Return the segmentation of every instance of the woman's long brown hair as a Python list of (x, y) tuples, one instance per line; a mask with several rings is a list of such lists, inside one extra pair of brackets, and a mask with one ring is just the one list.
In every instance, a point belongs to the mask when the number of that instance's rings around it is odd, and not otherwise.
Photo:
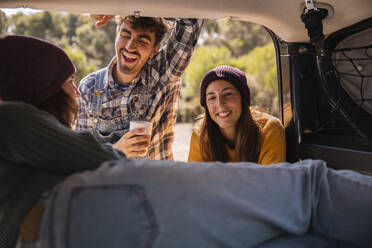
[[(261, 147), (261, 138), (259, 126), (253, 119), (248, 103), (243, 96), (242, 99), (242, 112), (240, 117), (236, 126), (237, 136), (235, 146), (235, 150), (238, 161), (258, 162), (259, 155)], [(218, 126), (211, 118), (207, 108), (206, 110), (201, 125), (200, 144), (202, 159), (205, 161), (215, 161), (228, 162), (228, 158), (227, 143)]]
[(76, 119), (78, 110), (78, 106), (76, 100), (67, 94), (62, 90), (60, 90), (60, 91), (50, 98), (42, 103), (37, 105), (36, 107), (49, 113), (56, 117), (62, 124), (69, 128), (72, 128), (73, 124)]

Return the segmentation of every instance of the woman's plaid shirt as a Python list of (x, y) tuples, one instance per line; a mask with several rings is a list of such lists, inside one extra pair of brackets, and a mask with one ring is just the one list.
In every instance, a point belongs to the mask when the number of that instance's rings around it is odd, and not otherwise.
[[(129, 119), (134, 116), (145, 118), (152, 121), (153, 125), (153, 130), (150, 147), (148, 153), (149, 159), (173, 159), (172, 147), (174, 136), (174, 127), (176, 122), (177, 112), (177, 105), (181, 87), (181, 78), (189, 62), (201, 30), (203, 20), (191, 19), (177, 20), (166, 46), (161, 49), (153, 58), (148, 60), (135, 80), (133, 80), (128, 89), (123, 90), (112, 78), (112, 69), (116, 63), (115, 56), (110, 63), (104, 83), (104, 92), (100, 114), (100, 118), (108, 120), (119, 117), (123, 117)], [(81, 92), (79, 115), (77, 122), (77, 130), (93, 129), (93, 120), (89, 114), (91, 110), (95, 92), (95, 74), (93, 73), (83, 79), (80, 84), (79, 88)]]

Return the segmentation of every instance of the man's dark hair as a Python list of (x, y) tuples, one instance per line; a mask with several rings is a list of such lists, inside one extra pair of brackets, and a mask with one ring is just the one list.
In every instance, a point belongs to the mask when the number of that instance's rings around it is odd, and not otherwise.
[(155, 34), (155, 46), (159, 45), (162, 40), (167, 32), (168, 32), (168, 27), (169, 25), (167, 21), (162, 18), (145, 17), (125, 16), (126, 17), (117, 16), (116, 19), (117, 28), (117, 32), (119, 32), (120, 25), (124, 22), (128, 23), (129, 24), (131, 28), (138, 30), (144, 30), (152, 32), (156, 33)]

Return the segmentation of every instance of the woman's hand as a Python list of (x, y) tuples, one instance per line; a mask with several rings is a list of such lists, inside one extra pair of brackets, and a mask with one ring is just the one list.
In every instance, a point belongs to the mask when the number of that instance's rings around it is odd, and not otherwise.
[(130, 131), (121, 137), (121, 139), (114, 144), (113, 145), (114, 148), (119, 150), (123, 152), (129, 157), (143, 156), (147, 153), (150, 142), (150, 136), (148, 135), (142, 135), (142, 134), (145, 130), (144, 128), (141, 128)]
[(98, 27), (105, 25), (108, 21), (114, 18), (114, 15), (102, 15), (90, 14), (90, 17), (96, 20), (95, 26)]

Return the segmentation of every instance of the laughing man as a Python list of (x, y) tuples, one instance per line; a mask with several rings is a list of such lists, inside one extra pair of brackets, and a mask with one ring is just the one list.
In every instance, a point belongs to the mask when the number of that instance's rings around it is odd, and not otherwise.
[[(116, 18), (117, 26), (117, 33), (115, 43), (116, 54), (107, 67), (90, 74), (81, 81), (79, 88), (81, 92), (80, 109), (77, 125), (77, 130), (90, 129), (99, 141), (112, 143), (114, 147), (125, 152), (128, 157), (135, 157), (141, 155), (145, 152), (147, 157), (151, 159), (173, 159), (172, 148), (177, 111), (177, 106), (181, 85), (181, 78), (188, 64), (200, 33), (203, 21), (194, 19), (181, 19), (176, 21), (166, 45), (160, 49), (161, 42), (167, 31), (167, 21), (161, 18), (155, 18), (127, 16)], [(152, 133), (149, 146), (145, 141), (146, 137), (138, 135), (138, 130), (128, 131), (130, 120), (144, 120), (152, 122)], [(102, 22), (108, 21), (102, 18)]]

